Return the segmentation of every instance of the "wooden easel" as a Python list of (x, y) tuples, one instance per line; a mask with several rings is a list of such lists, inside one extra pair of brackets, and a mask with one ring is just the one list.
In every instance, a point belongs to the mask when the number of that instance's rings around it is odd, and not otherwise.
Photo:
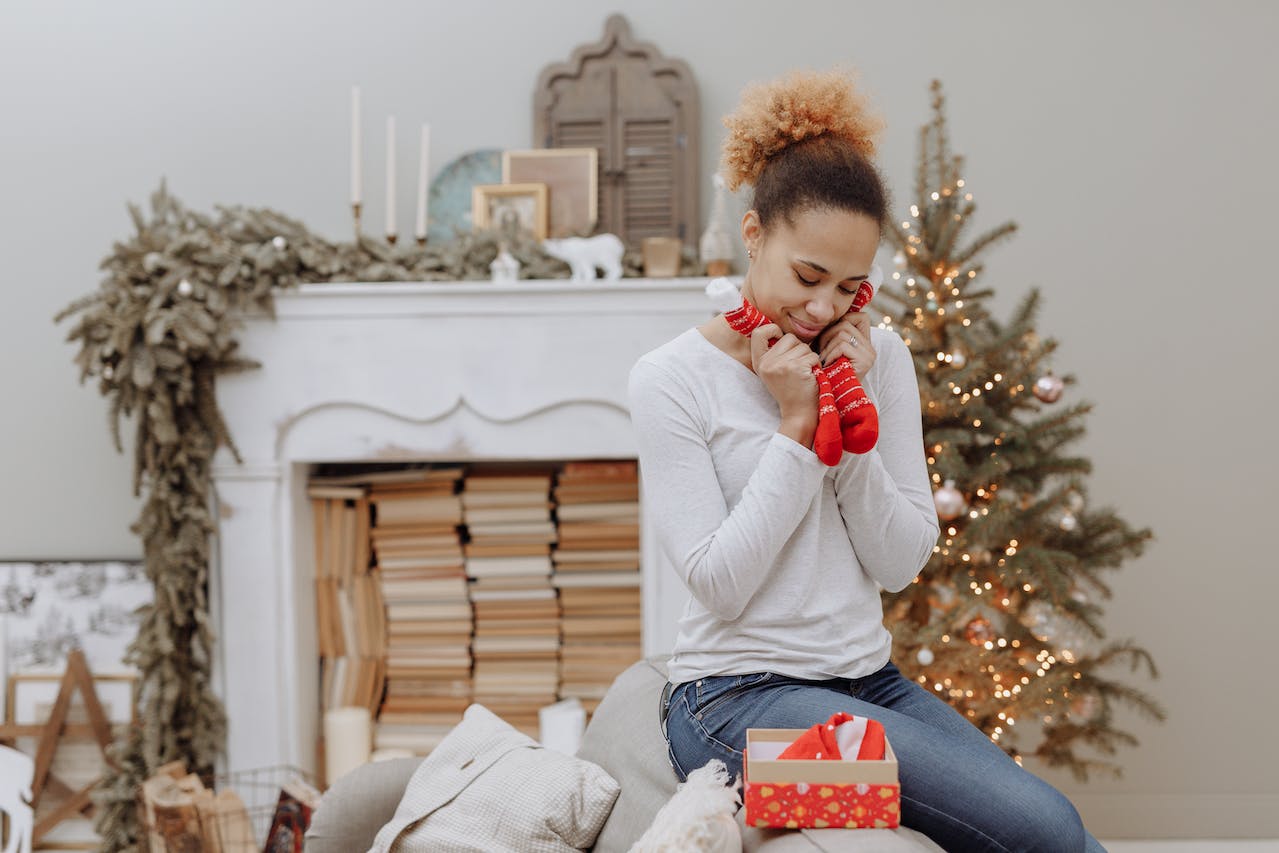
[[(67, 799), (55, 810), (36, 823), (33, 832), (33, 842), (38, 845), (47, 833), (64, 820), (92, 810), (91, 792), (101, 780), (97, 779), (76, 791), (49, 773), (57, 747), (64, 737), (83, 737), (88, 733), (97, 743), (108, 766), (114, 766), (106, 751), (112, 742), (111, 726), (102, 708), (85, 656), (81, 650), (74, 649), (68, 654), (67, 667), (60, 681), (59, 690), (48, 720), (41, 724), (0, 723), (0, 742), (10, 743), (18, 737), (38, 737), (32, 793), (32, 809), (38, 807), (43, 792), (47, 789), (66, 795)], [(88, 725), (67, 725), (67, 718), (73, 695), (78, 689), (90, 719)]]

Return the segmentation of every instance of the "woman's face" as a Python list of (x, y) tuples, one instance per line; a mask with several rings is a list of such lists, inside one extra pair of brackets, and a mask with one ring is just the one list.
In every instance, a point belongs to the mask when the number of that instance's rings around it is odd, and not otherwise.
[(741, 291), (760, 311), (786, 333), (792, 333), (805, 342), (813, 341), (824, 328), (839, 319), (848, 311), (859, 286), (869, 273), (879, 241), (879, 223), (865, 214), (830, 208), (805, 210), (793, 216), (791, 224), (779, 219), (766, 231), (760, 227), (757, 213), (751, 209), (743, 218), (742, 233), (745, 244), (754, 256)]

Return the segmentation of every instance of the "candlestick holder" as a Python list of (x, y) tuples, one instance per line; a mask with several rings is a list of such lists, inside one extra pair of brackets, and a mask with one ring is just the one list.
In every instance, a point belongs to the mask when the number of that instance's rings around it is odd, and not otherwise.
[(353, 202), (352, 205), (354, 231), (357, 244), (362, 233), (361, 224), (361, 202)]

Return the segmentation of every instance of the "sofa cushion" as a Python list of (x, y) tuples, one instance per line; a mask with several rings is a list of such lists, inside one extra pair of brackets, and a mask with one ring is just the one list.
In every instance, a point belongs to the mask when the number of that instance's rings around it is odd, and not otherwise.
[(658, 705), (666, 680), (665, 657), (638, 661), (616, 677), (591, 719), (583, 735), (577, 755), (604, 768), (620, 785), (620, 794), (596, 841), (597, 853), (625, 853), (645, 832), (660, 809), (676, 792), (678, 781), (667, 757), (667, 745), (661, 730)]
[(370, 851), (381, 853), (451, 850), (481, 853), (572, 853), (592, 846), (618, 794), (618, 783), (596, 764), (546, 748), (478, 703), (469, 706), (460, 721), (430, 753), (413, 774), (392, 819), (378, 833)]
[(376, 762), (357, 767), (334, 782), (324, 794), (313, 815), (305, 837), (306, 853), (349, 853), (368, 850), (379, 830), (392, 819), (409, 781), (423, 759), (414, 757)]

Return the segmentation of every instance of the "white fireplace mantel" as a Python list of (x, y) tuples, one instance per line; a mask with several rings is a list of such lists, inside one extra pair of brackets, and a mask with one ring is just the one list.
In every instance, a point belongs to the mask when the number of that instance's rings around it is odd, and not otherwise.
[[(218, 525), (210, 603), (218, 631), (215, 682), (229, 719), (227, 772), (284, 764), (314, 770), (318, 717), (318, 684), (310, 508), (304, 490), (309, 465), (329, 461), (473, 461), (636, 457), (625, 394), (628, 371), (640, 355), (712, 316), (703, 278), (580, 283), (565, 281), (310, 284), (275, 295), (275, 317), (247, 316), (240, 337), (242, 355), (262, 362), (260, 369), (219, 379), (217, 397), (243, 462), (220, 450), (213, 473)], [(669, 652), (685, 591), (657, 553), (641, 515), (642, 648), (645, 655)]]

